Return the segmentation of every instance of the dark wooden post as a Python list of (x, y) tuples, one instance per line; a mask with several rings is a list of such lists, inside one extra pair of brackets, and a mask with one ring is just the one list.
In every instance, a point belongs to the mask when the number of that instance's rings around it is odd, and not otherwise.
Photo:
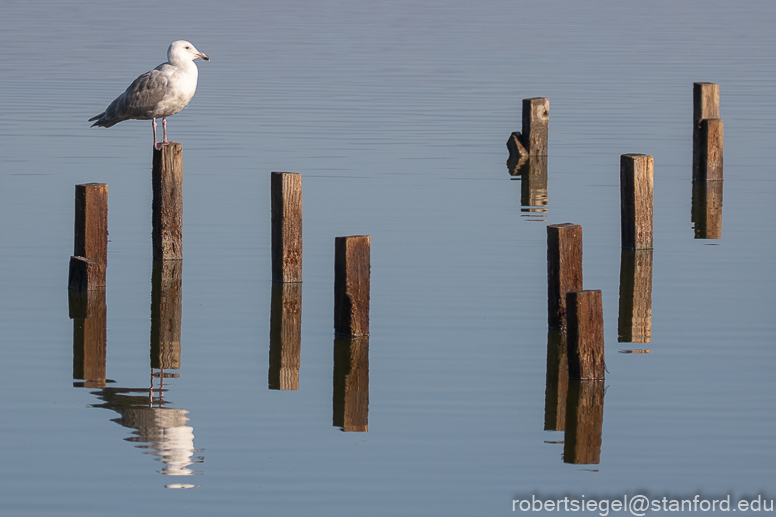
[(369, 336), (370, 272), (370, 235), (359, 236), (335, 237), (335, 301), (334, 305), (335, 333), (340, 335), (357, 336)]
[(333, 395), (333, 425), (347, 432), (368, 432), (369, 378), (369, 336), (353, 337), (337, 336), (334, 340)]
[(278, 282), (302, 282), (302, 197), (301, 174), (284, 172), (272, 172), (271, 177), (272, 244), (272, 280)]
[(549, 98), (530, 98), (522, 100), (522, 132), (513, 132), (508, 140), (507, 145), (512, 159), (516, 159), (522, 156), (547, 156), (548, 150)]
[(604, 335), (603, 320), (602, 294), (600, 290), (585, 290), (566, 293), (566, 297), (568, 326), (567, 337), (569, 377), (574, 379), (601, 380), (605, 378)]
[(716, 118), (705, 118), (700, 121), (699, 137), (700, 141), (700, 149), (699, 164), (697, 173), (694, 179), (698, 181), (718, 181), (723, 180), (723, 143), (724, 137), (723, 120)]
[(180, 369), (181, 365), (181, 327), (182, 305), (182, 262), (178, 260), (154, 261), (152, 273), (150, 357), (151, 368), (163, 370)]
[(153, 228), (152, 235), (154, 260), (182, 260), (182, 216), (183, 210), (182, 183), (183, 179), (182, 164), (182, 144), (175, 142), (171, 142), (153, 150), (152, 186), (153, 184), (152, 219)]
[(563, 459), (565, 463), (574, 464), (599, 464), (601, 450), (604, 401), (604, 381), (598, 380), (569, 380), (566, 416), (566, 426), (564, 438), (564, 450)]
[(723, 196), (723, 181), (697, 181), (693, 183), (693, 189), (691, 213), (691, 219), (694, 224), (694, 235), (695, 239), (721, 239), (721, 233), (722, 212)]
[(693, 178), (697, 179), (699, 174), (701, 150), (700, 123), (702, 119), (720, 119), (719, 102), (719, 85), (707, 82), (695, 82), (693, 85)]
[(654, 161), (652, 156), (641, 154), (622, 154), (620, 164), (621, 208), (621, 236), (622, 248), (629, 249), (653, 249), (653, 187)]
[(74, 386), (93, 388), (101, 388), (106, 386), (107, 313), (104, 289), (82, 290), (73, 290), (69, 291), (69, 307), (70, 317), (73, 321), (73, 379), (81, 382), (74, 382)]
[(565, 427), (566, 401), (568, 388), (568, 365), (566, 332), (559, 330), (548, 330), (545, 408), (544, 430), (551, 431), (563, 431)]
[(300, 282), (272, 282), (272, 289), (270, 324), (270, 337), (268, 383), (268, 388), (275, 390), (299, 390), (299, 377), (301, 345), (302, 287)]
[(621, 257), (618, 328), (618, 342), (651, 343), (652, 276), (652, 250), (636, 250), (622, 249)]
[(74, 256), (70, 258), (69, 289), (86, 291), (104, 287), (106, 283), (108, 229), (108, 184), (96, 183), (75, 185), (75, 203)]
[(565, 223), (556, 225), (548, 225), (547, 231), (548, 246), (547, 250), (548, 284), (548, 325), (550, 329), (566, 329), (566, 293), (570, 291), (577, 291), (582, 289), (583, 285), (582, 260), (582, 226), (570, 223)]

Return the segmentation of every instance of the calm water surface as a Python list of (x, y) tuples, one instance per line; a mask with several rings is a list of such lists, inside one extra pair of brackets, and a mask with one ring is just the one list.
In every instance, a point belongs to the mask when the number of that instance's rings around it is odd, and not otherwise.
[[(776, 103), (775, 5), (769, 0), (624, 3), (604, 0), (589, 2), (350, 2), (62, 2), (8, 1), (0, 8), (0, 113), (0, 254), (6, 266), (1, 323), (0, 511), (9, 515), (334, 515), (508, 515), (514, 498), (535, 494), (598, 497), (636, 494), (774, 495), (776, 350), (773, 290)], [(129, 121), (107, 130), (87, 123), (138, 75), (165, 60), (166, 47), (175, 39), (188, 39), (213, 59), (200, 65), (199, 91), (187, 109), (169, 120), (169, 137), (184, 144), (184, 262), (165, 285), (151, 257), (150, 122)], [(586, 427), (566, 412), (553, 377), (554, 342), (546, 327), (546, 225), (570, 221), (584, 226), (584, 287), (603, 291), (608, 377)], [(270, 172), (274, 170), (302, 172), (304, 195), (304, 274), (300, 352), (283, 371), (269, 337), (274, 288), (270, 280)], [(652, 267), (650, 341), (629, 343), (623, 335), (620, 293), (629, 258), (621, 253), (619, 230), (619, 154), (651, 153), (655, 160), (655, 244)], [(66, 290), (68, 258), (73, 252), (73, 185), (90, 181), (110, 185), (108, 288), (84, 324)], [(334, 237), (369, 233), (372, 240), (371, 336), (368, 345), (353, 353), (333, 336)], [(701, 229), (692, 184), (692, 82), (718, 82), (726, 136), (723, 205)], [(505, 141), (519, 127), (522, 98), (550, 97), (550, 142), (546, 186), (509, 174)], [(160, 349), (153, 339), (160, 320), (151, 303), (163, 294), (180, 301), (180, 350)], [(574, 455), (558, 416), (602, 444)], [(101, 350), (78, 329), (107, 329), (107, 349)], [(618, 354), (618, 350), (650, 348), (651, 354)]]

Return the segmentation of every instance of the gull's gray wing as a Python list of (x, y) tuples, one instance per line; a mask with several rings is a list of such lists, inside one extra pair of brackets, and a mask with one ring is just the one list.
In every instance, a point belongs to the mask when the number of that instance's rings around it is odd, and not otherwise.
[(118, 97), (112, 102), (104, 112), (88, 120), (96, 121), (92, 126), (110, 127), (124, 120), (131, 119), (150, 119), (147, 113), (155, 108), (163, 99), (168, 87), (168, 76), (160, 71), (161, 66), (140, 76)]

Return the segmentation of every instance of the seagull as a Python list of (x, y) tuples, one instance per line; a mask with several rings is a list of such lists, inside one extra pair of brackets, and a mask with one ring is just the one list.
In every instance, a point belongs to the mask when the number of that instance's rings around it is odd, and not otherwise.
[[(152, 120), (154, 146), (157, 150), (168, 143), (166, 129), (166, 117), (176, 114), (188, 105), (196, 90), (198, 75), (198, 69), (193, 61), (198, 58), (211, 61), (207, 55), (199, 51), (188, 41), (180, 40), (172, 43), (167, 50), (168, 61), (141, 75), (101, 113), (88, 121), (97, 121), (91, 126), (110, 127), (127, 119)], [(156, 133), (156, 119), (162, 117), (163, 141), (158, 144)]]

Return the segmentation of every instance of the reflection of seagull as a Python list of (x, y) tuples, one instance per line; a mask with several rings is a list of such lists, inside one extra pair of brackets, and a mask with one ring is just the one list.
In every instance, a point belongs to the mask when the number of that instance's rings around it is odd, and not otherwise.
[(198, 58), (209, 61), (209, 56), (197, 50), (189, 41), (178, 40), (172, 43), (167, 52), (168, 62), (161, 64), (154, 69), (140, 76), (119, 96), (112, 102), (104, 112), (88, 120), (96, 122), (92, 126), (110, 127), (124, 120), (132, 119), (145, 120), (151, 119), (153, 130), (155, 148), (160, 149), (156, 135), (156, 118), (162, 117), (163, 133), (163, 144), (168, 142), (166, 132), (166, 117), (176, 114), (188, 105), (196, 90), (198, 75), (198, 69), (193, 61)]

